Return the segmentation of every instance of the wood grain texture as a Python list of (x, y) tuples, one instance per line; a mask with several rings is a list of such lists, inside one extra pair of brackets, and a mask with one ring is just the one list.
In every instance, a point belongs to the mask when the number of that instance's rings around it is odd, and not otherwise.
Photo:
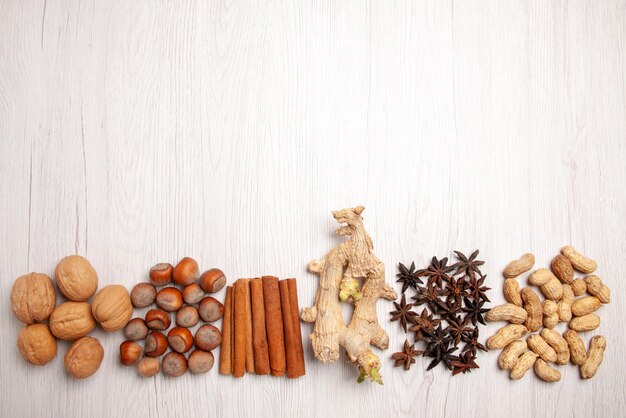
[[(626, 415), (623, 387), (626, 359), (624, 328), (626, 224), (626, 0), (525, 2), (503, 1), (322, 1), (296, 2), (0, 0), (0, 296), (5, 344), (0, 353), (0, 401), (5, 416), (356, 416), (618, 416)], [(118, 365), (117, 348), (123, 337), (96, 332), (107, 352), (100, 372), (84, 382), (67, 379), (61, 361), (68, 344), (61, 342), (57, 359), (45, 368), (30, 367), (20, 358), (14, 341), (21, 327), (10, 313), (9, 294), (13, 279), (31, 270), (52, 274), (56, 261), (72, 252), (87, 256), (101, 276), (100, 284), (122, 283), (129, 287), (146, 278), (150, 265), (191, 255), (205, 268), (221, 267), (231, 279), (269, 274), (298, 278), (300, 306), (312, 304), (317, 280), (304, 267), (337, 243), (330, 211), (363, 203), (366, 224), (391, 282), (397, 261), (426, 262), (430, 256), (481, 248), (495, 304), (503, 301), (501, 270), (508, 261), (530, 250), (544, 267), (562, 245), (570, 243), (599, 261), (599, 274), (613, 290), (613, 302), (600, 311), (604, 320), (600, 332), (609, 340), (604, 364), (592, 381), (581, 381), (574, 366), (561, 368), (564, 380), (551, 386), (531, 376), (514, 383), (497, 368), (497, 352), (481, 355), (479, 371), (455, 379), (440, 368), (425, 373), (427, 362), (420, 360), (409, 374), (384, 364), (384, 386), (354, 384), (355, 372), (345, 363), (324, 367), (313, 360), (309, 343), (305, 347), (307, 376), (296, 380), (251, 376), (239, 380), (218, 375), (216, 366), (208, 376), (140, 380), (133, 370)], [(390, 303), (379, 302), (379, 316), (396, 348), (405, 340), (400, 328), (386, 321)], [(312, 327), (303, 325), (304, 339)], [(486, 400), (474, 397), (476, 388)]]

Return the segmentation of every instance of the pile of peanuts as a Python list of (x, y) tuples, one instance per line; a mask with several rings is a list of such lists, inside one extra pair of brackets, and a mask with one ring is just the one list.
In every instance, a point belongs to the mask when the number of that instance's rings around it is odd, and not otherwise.
[[(564, 365), (571, 362), (579, 367), (582, 379), (592, 378), (596, 373), (603, 359), (607, 340), (601, 335), (591, 337), (588, 351), (579, 333), (596, 330), (600, 325), (600, 317), (595, 313), (602, 305), (610, 302), (610, 290), (598, 276), (591, 274), (597, 269), (597, 263), (579, 253), (571, 246), (567, 246), (552, 260), (550, 269), (542, 268), (535, 270), (528, 278), (529, 285), (538, 287), (545, 298), (544, 303), (531, 287), (520, 288), (516, 278), (533, 268), (536, 258), (531, 254), (526, 254), (508, 264), (504, 271), (504, 295), (508, 303), (492, 308), (484, 317), (489, 321), (508, 321), (508, 324), (487, 340), (487, 348), (492, 349), (503, 349), (498, 362), (500, 368), (509, 371), (511, 379), (520, 380), (529, 369), (533, 368), (537, 376), (546, 382), (558, 382), (561, 378), (560, 371), (549, 364)], [(567, 323), (567, 329), (562, 335), (554, 329), (559, 322)], [(587, 275), (583, 278), (574, 278), (574, 270)]]

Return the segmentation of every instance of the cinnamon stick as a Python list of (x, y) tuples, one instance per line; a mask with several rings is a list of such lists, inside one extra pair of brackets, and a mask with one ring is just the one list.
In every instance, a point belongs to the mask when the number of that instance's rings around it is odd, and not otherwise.
[(305, 371), (304, 354), (303, 350), (301, 330), (299, 312), (299, 308), (296, 278), (290, 278), (286, 280), (288, 287), (290, 300), (291, 316), (295, 332), (296, 341), (297, 369), (298, 376), (301, 376), (305, 375)]
[(251, 373), (255, 373), (255, 369), (253, 351), (252, 323), (252, 317), (250, 287), (250, 279), (244, 279), (245, 287), (245, 295), (246, 299), (245, 312), (245, 327), (245, 354), (246, 372)]
[(227, 286), (226, 291), (224, 309), (224, 313), (222, 325), (222, 342), (220, 350), (220, 359), (219, 374), (228, 375), (232, 374), (232, 335), (233, 331), (232, 326), (232, 286)]
[(263, 290), (263, 284), (261, 279), (257, 278), (250, 281), (251, 298), (252, 316), (253, 348), (255, 371), (257, 375), (266, 375), (270, 372), (268, 347), (266, 330), (265, 313)]
[(271, 276), (263, 276), (262, 279), (267, 333), (269, 354), (270, 368), (270, 373), (274, 376), (283, 376), (286, 370), (285, 349), (285, 344), (283, 330), (283, 320), (279, 287), (278, 278)]
[(245, 281), (239, 278), (234, 285), (234, 332), (233, 375), (236, 377), (241, 377), (245, 374), (246, 366), (246, 291), (247, 287)]

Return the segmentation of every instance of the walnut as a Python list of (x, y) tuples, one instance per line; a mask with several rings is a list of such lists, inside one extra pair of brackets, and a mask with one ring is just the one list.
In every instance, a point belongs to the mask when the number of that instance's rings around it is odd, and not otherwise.
[(66, 371), (75, 378), (80, 379), (86, 378), (94, 374), (99, 368), (104, 356), (104, 350), (101, 344), (96, 338), (88, 337), (83, 337), (74, 342), (66, 354), (64, 359), (64, 363)]
[(47, 275), (39, 273), (30, 273), (30, 274), (19, 277), (15, 282), (12, 288), (10, 297), (12, 310), (15, 316), (21, 321), (26, 324), (31, 324), (47, 320), (55, 306), (56, 294), (53, 282)]
[(27, 326), (20, 331), (17, 343), (19, 352), (25, 360), (34, 365), (44, 365), (50, 362), (56, 356), (57, 348), (56, 340), (46, 324), (35, 324)]
[(57, 265), (55, 271), (55, 276), (58, 287), (62, 294), (69, 299), (75, 301), (85, 301), (91, 297), (96, 291), (98, 286), (98, 277), (96, 272), (88, 260), (83, 257), (76, 255), (72, 255), (64, 258)]
[(51, 314), (49, 323), (52, 334), (56, 337), (63, 340), (75, 340), (89, 334), (95, 328), (96, 323), (92, 315), (90, 304), (83, 302), (70, 302), (61, 303)]
[(105, 330), (110, 332), (118, 330), (124, 327), (128, 322), (132, 316), (133, 310), (130, 297), (126, 288), (120, 285), (109, 285), (100, 290), (93, 299), (92, 306), (92, 312), (94, 317), (102, 327)]

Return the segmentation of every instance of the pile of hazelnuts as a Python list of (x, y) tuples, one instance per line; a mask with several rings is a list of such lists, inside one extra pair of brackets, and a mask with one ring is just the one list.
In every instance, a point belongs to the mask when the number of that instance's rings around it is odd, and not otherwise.
[[(226, 277), (221, 270), (214, 268), (206, 271), (200, 276), (198, 263), (190, 257), (184, 257), (175, 267), (168, 263), (159, 263), (150, 269), (150, 282), (138, 283), (132, 290), (130, 296), (133, 306), (138, 309), (149, 308), (144, 317), (136, 317), (130, 320), (124, 328), (125, 341), (120, 344), (120, 360), (123, 365), (129, 366), (136, 365), (140, 376), (149, 377), (156, 375), (160, 371), (171, 377), (178, 377), (189, 371), (195, 374), (206, 373), (211, 369), (214, 363), (214, 357), (211, 351), (221, 344), (221, 333), (218, 328), (209, 324), (222, 318), (224, 310), (223, 303), (206, 294), (218, 292), (226, 285)], [(157, 308), (151, 307), (156, 303)], [(145, 342), (142, 348), (141, 341)]]

